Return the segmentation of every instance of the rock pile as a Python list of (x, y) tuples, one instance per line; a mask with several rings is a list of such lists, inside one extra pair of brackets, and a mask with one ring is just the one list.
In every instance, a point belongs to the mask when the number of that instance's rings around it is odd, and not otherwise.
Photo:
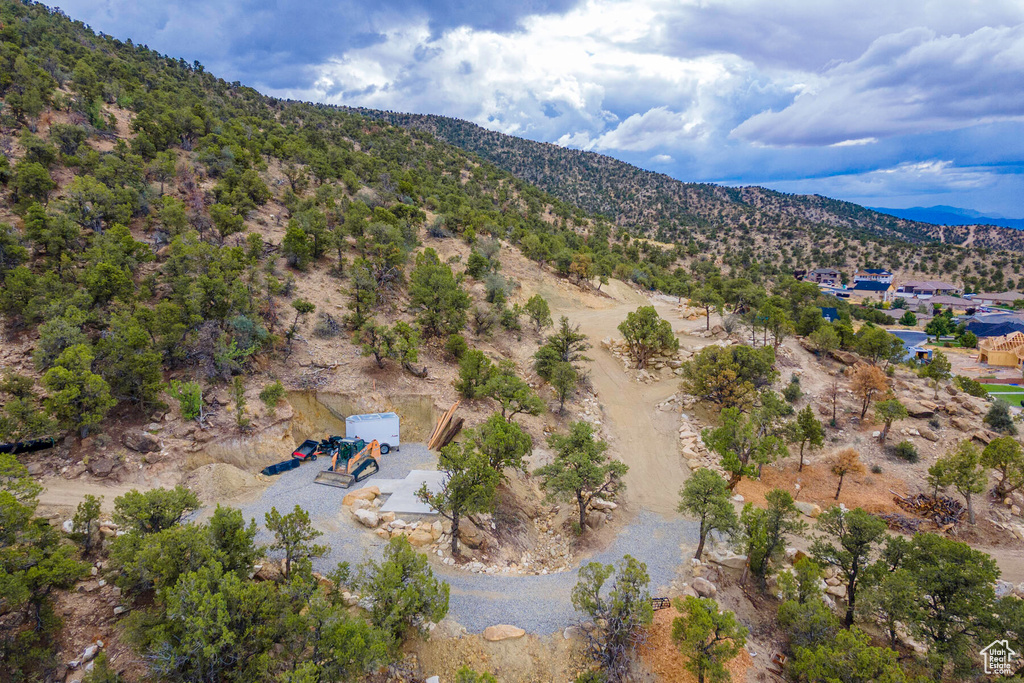
[(719, 462), (719, 458), (709, 451), (705, 446), (700, 435), (701, 425), (694, 419), (681, 410), (693, 406), (696, 400), (692, 397), (684, 395), (672, 395), (656, 407), (661, 410), (680, 410), (680, 420), (678, 433), (680, 444), (680, 452), (691, 470), (706, 468), (712, 469), (720, 474), (724, 474)]
[(638, 381), (648, 383), (682, 375), (681, 367), (684, 361), (691, 357), (693, 353), (681, 348), (672, 354), (660, 353), (650, 358), (646, 369), (636, 369), (636, 363), (630, 356), (628, 346), (624, 340), (609, 338), (602, 339), (601, 346), (609, 351), (623, 363), (623, 369)]
[[(380, 512), (381, 501), (378, 488), (372, 486), (350, 492), (343, 500), (343, 505), (357, 522), (373, 532), (384, 541), (404, 535), (414, 547), (426, 549), (444, 564), (474, 573), (527, 575), (542, 575), (567, 571), (573, 566), (572, 541), (557, 529), (556, 517), (561, 507), (557, 506), (538, 515), (534, 520), (538, 541), (531, 551), (523, 552), (518, 562), (497, 562), (484, 553), (493, 545), (493, 538), (487, 531), (495, 531), (495, 525), (485, 515), (477, 517), (477, 521), (491, 529), (482, 528), (466, 517), (461, 521), (459, 531), (460, 544), (464, 550), (481, 552), (483, 561), (475, 559), (459, 563), (450, 553), (452, 526), (448, 520), (429, 520), (407, 521), (396, 517), (394, 512)], [(595, 498), (587, 519), (588, 526), (598, 527), (611, 520), (617, 505), (610, 501)]]

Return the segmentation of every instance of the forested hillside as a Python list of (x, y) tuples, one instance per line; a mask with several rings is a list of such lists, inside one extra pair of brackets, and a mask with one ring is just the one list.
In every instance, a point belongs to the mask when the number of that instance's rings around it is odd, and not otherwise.
[[(262, 355), (289, 349), (297, 320), (314, 309), (295, 299), (293, 283), (312, 269), (328, 270), (351, 300), (344, 325), (359, 334), (379, 307), (420, 309), (412, 260), (422, 234), (457, 237), (479, 249), (464, 275), (488, 280), (488, 302), (504, 316), (501, 277), (488, 259), (502, 239), (564, 278), (600, 282), (613, 277), (682, 296), (709, 282), (733, 300), (737, 292), (760, 290), (799, 267), (887, 265), (909, 274), (955, 275), (969, 287), (1013, 287), (1022, 262), (1020, 255), (997, 255), (936, 243), (914, 244), (851, 236), (820, 225), (792, 225), (755, 206), (761, 191), (675, 184), (697, 194), (731, 198), (719, 209), (701, 208), (674, 246), (630, 239), (628, 233), (422, 131), (399, 128), (338, 108), (270, 99), (245, 86), (223, 82), (196, 65), (104, 36), (40, 5), (5, 2), (2, 6), (0, 68), (0, 183), (0, 309), (10, 334), (38, 336), (32, 368), (46, 392), (49, 416), (85, 435), (117, 404), (144, 407), (154, 403), (167, 371), (190, 367), (224, 379), (244, 371)], [(582, 188), (610, 180), (600, 167), (560, 166), (565, 157), (515, 155), (515, 167), (527, 179), (577, 173)], [(20, 385), (9, 391), (27, 416), (5, 420), (2, 439), (47, 433), (47, 421), (33, 417), (41, 399)], [(429, 339), (457, 332), (465, 321), (465, 305), (459, 314), (439, 325), (433, 316), (415, 332)], [(452, 271), (435, 256), (418, 255), (415, 268)], [(631, 168), (600, 156), (561, 152), (621, 170)], [(821, 199), (829, 215), (859, 207)], [(278, 240), (266, 226), (284, 221), (287, 227)], [(685, 211), (663, 197), (658, 212)], [(281, 254), (288, 269), (276, 269)]]
[(473, 153), (562, 199), (663, 241), (686, 239), (692, 232), (708, 235), (724, 226), (735, 228), (745, 226), (768, 231), (780, 225), (799, 229), (834, 228), (853, 238), (862, 235), (915, 242), (934, 241), (1020, 251), (1024, 246), (1024, 234), (987, 225), (979, 229), (946, 228), (922, 222), (903, 219), (846, 202), (817, 195), (791, 195), (753, 186), (732, 188), (708, 183), (685, 183), (659, 173), (647, 171), (607, 156), (528, 140), (491, 131), (464, 120), (434, 115), (421, 115), (364, 109), (353, 110), (401, 126), (427, 131), (441, 139)]

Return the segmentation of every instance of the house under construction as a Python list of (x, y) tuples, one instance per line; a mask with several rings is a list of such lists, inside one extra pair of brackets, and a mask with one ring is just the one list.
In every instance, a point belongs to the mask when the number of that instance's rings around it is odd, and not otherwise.
[(1024, 360), (1024, 333), (1016, 331), (1006, 335), (987, 338), (980, 341), (978, 345), (979, 351), (979, 361), (993, 366), (1012, 367), (1021, 367)]

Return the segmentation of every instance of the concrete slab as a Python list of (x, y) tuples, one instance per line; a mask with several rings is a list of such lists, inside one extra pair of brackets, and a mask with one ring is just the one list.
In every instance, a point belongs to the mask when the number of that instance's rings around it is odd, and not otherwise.
[(437, 514), (430, 506), (422, 502), (417, 498), (416, 493), (424, 483), (433, 494), (439, 491), (444, 481), (444, 473), (436, 470), (413, 470), (403, 479), (381, 479), (371, 482), (380, 489), (382, 496), (388, 495), (387, 499), (380, 508), (380, 512), (389, 512), (426, 515), (431, 514)]

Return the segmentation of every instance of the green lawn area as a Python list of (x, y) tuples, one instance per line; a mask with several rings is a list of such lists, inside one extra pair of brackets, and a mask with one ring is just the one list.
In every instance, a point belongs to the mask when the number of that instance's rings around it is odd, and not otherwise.
[(1024, 399), (1024, 386), (996, 385), (987, 385), (987, 389), (990, 394), (1014, 406), (1022, 407), (1022, 399)]

